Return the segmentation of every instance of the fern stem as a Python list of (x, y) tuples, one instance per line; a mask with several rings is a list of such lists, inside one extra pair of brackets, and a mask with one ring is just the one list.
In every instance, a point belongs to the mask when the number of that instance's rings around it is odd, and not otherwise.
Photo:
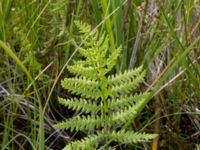
[[(102, 108), (102, 113), (103, 121), (102, 119), (104, 127), (103, 129), (104, 135), (107, 135), (108, 131), (109, 133), (110, 126), (110, 122), (108, 116), (109, 112), (107, 99), (109, 94), (108, 91), (108, 82), (106, 77), (105, 76), (105, 68), (100, 68), (100, 82), (101, 98), (103, 107)], [(105, 144), (105, 145), (109, 145), (107, 144), (109, 139), (106, 136), (104, 140)], [(108, 149), (108, 147), (106, 146), (105, 149)]]

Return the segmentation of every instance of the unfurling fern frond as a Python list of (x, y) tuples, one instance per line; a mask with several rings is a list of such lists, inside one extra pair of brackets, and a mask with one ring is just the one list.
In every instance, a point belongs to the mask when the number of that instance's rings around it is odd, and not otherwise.
[(81, 60), (75, 61), (73, 65), (68, 66), (68, 70), (76, 77), (66, 78), (60, 83), (64, 89), (82, 98), (70, 98), (66, 99), (62, 98), (58, 98), (59, 103), (71, 109), (82, 113), (82, 114), (55, 125), (54, 128), (79, 131), (89, 131), (90, 134), (84, 139), (72, 142), (67, 145), (64, 150), (72, 149), (85, 150), (95, 149), (105, 144), (106, 147), (112, 146), (111, 141), (130, 144), (151, 139), (155, 137), (155, 134), (136, 133), (132, 131), (119, 130), (117, 133), (114, 128), (127, 123), (130, 119), (134, 119), (148, 101), (149, 93), (143, 93), (132, 95), (133, 90), (142, 82), (146, 72), (140, 67), (133, 70), (127, 71), (113, 75), (109, 75), (109, 73), (114, 67), (121, 52), (121, 47), (114, 50), (113, 49), (111, 54), (109, 50), (109, 38), (104, 34), (100, 37), (97, 31), (93, 31), (90, 26), (77, 20), (75, 23), (80, 34), (81, 41), (80, 45), (76, 44), (80, 54), (84, 58)]

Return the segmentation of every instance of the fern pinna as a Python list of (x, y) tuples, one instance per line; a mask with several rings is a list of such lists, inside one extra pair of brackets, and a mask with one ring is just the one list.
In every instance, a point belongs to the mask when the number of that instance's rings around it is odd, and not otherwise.
[(105, 149), (109, 148), (111, 142), (114, 142), (126, 144), (130, 144), (151, 139), (155, 137), (155, 134), (150, 134), (134, 132), (130, 130), (126, 131), (123, 129), (119, 130), (122, 125), (132, 118), (136, 117), (137, 110), (140, 110), (148, 94), (137, 94), (133, 96), (130, 94), (134, 88), (138, 86), (145, 74), (141, 67), (136, 69), (113, 75), (108, 74), (114, 67), (120, 53), (121, 48), (120, 47), (116, 49), (111, 53), (109, 53), (109, 39), (105, 34), (99, 37), (98, 31), (92, 31), (90, 25), (77, 21), (75, 22), (80, 34), (81, 43), (78, 47), (79, 52), (83, 59), (79, 61), (75, 61), (73, 65), (68, 66), (68, 70), (76, 77), (66, 78), (61, 82), (62, 87), (82, 98), (72, 98), (66, 99), (62, 98), (58, 98), (59, 103), (73, 110), (83, 112), (82, 115), (69, 119), (55, 125), (56, 128), (61, 129), (68, 129), (78, 131), (92, 131), (93, 134), (89, 134), (86, 138), (69, 143), (64, 149), (65, 150), (71, 149), (75, 150), (80, 149), (84, 150), (101, 148)]

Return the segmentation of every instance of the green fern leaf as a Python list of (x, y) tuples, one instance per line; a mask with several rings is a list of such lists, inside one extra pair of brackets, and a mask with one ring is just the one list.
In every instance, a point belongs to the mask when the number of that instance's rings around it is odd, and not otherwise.
[(117, 132), (113, 131), (110, 135), (109, 133), (109, 138), (113, 140), (114, 141), (122, 143), (130, 144), (135, 143), (142, 142), (146, 141), (145, 142), (156, 137), (158, 135), (156, 134), (151, 134), (141, 133), (129, 131), (127, 131), (121, 130)]
[(98, 62), (97, 58), (96, 60), (97, 56), (96, 54), (98, 49), (97, 48), (99, 47), (86, 48), (88, 49), (80, 47), (79, 48), (79, 53), (86, 58), (90, 60), (93, 60), (93, 58), (95, 62)]
[(65, 78), (61, 83), (61, 84), (63, 88), (68, 90), (74, 94), (77, 94), (82, 96), (83, 97), (95, 99), (98, 99), (101, 95), (101, 93), (99, 89), (99, 83), (96, 81), (89, 80), (84, 77), (83, 78), (81, 77), (76, 77), (74, 78)]
[(104, 135), (102, 133), (98, 133), (95, 135), (90, 135), (90, 136), (85, 138), (81, 140), (75, 141), (66, 146), (63, 150), (95, 150), (98, 145), (97, 143), (99, 143), (103, 138), (104, 140)]
[(101, 107), (97, 105), (93, 102), (91, 102), (85, 99), (80, 99), (82, 98), (78, 99), (76, 98), (66, 99), (62, 98), (58, 98), (59, 103), (63, 105), (68, 107), (70, 109), (83, 112), (87, 113), (91, 112), (89, 113), (98, 113), (96, 112), (100, 111)]
[(145, 74), (144, 70), (140, 75), (140, 76), (135, 77), (134, 80), (130, 80), (125, 83), (121, 83), (120, 85), (112, 86), (111, 87), (112, 94), (115, 96), (119, 96), (124, 94), (128, 94), (134, 90), (132, 89), (135, 89), (139, 84), (140, 83), (141, 83)]
[[(57, 124), (53, 127), (60, 129), (67, 129), (78, 131), (96, 131), (95, 135), (90, 135), (82, 140), (75, 141), (67, 145), (64, 150), (72, 149), (83, 150), (96, 149), (100, 144), (100, 140), (107, 144), (107, 148), (110, 146), (108, 142), (113, 141), (130, 144), (151, 139), (155, 137), (155, 134), (147, 134), (121, 130), (117, 132), (115, 130), (116, 125), (122, 125), (127, 123), (127, 121), (132, 121), (142, 109), (145, 105), (148, 99), (149, 93), (131, 95), (132, 92), (143, 80), (145, 73), (142, 68), (142, 66), (134, 70), (126, 71), (123, 73), (119, 73), (115, 75), (108, 75), (108, 74), (116, 64), (121, 52), (121, 47), (118, 48), (109, 53), (109, 40), (108, 36), (104, 34), (99, 37), (98, 31), (92, 30), (90, 26), (82, 22), (76, 21), (75, 23), (80, 34), (81, 43), (79, 45), (74, 43), (83, 59), (78, 61), (75, 61), (73, 65), (68, 66), (68, 70), (76, 77), (66, 78), (61, 82), (62, 87), (72, 93), (78, 95), (83, 98), (69, 98), (71, 99), (58, 98), (59, 103), (73, 110), (88, 113), (87, 116), (83, 115), (72, 118)], [(91, 101), (96, 100), (98, 101)]]
[(95, 32), (96, 31), (91, 31), (91, 33), (90, 31), (88, 35), (88, 32), (83, 34), (82, 36), (81, 34), (81, 40), (84, 48), (85, 47), (93, 47), (94, 45), (94, 41), (95, 43), (98, 39), (98, 32), (97, 31)]
[(139, 93), (141, 94), (136, 94), (133, 96), (124, 96), (117, 99), (118, 100), (113, 99), (109, 99), (108, 102), (108, 106), (110, 110), (118, 110), (122, 108), (127, 107), (131, 105), (131, 106), (135, 105), (138, 101), (142, 101), (147, 98), (147, 95), (148, 97), (149, 93)]
[(72, 132), (73, 130), (77, 131), (94, 130), (95, 128), (99, 128), (101, 125), (101, 118), (97, 116), (96, 117), (86, 116), (88, 117), (84, 116), (81, 117), (79, 116), (76, 117), (71, 119), (68, 119), (62, 122), (58, 123), (55, 125), (54, 126), (55, 128), (60, 129), (67, 129), (65, 130), (70, 129)]
[(109, 45), (109, 39), (107, 35), (106, 37), (104, 33), (100, 38), (95, 45), (98, 47), (98, 51), (100, 55), (100, 56), (102, 59), (105, 58), (108, 51)]
[(134, 105), (126, 107), (125, 108), (113, 113), (110, 118), (111, 118), (111, 119), (113, 122), (113, 124), (118, 123), (126, 123), (128, 120), (133, 119), (137, 116), (137, 114), (139, 111), (141, 107), (144, 103), (145, 100), (146, 102), (146, 98), (145, 98), (141, 100), (138, 100)]
[(111, 118), (112, 124), (115, 125), (116, 123), (120, 124), (118, 123), (122, 123), (122, 124), (128, 121), (130, 118), (131, 117), (137, 114), (138, 113), (134, 110), (133, 106), (128, 106), (130, 107), (125, 107), (125, 108), (119, 111), (113, 113), (110, 118)]
[(77, 76), (86, 77), (88, 79), (92, 80), (96, 80), (98, 78), (98, 74), (97, 69), (99, 68), (95, 67), (85, 67), (82, 65), (75, 65), (71, 66), (68, 66), (68, 69), (69, 71)]
[(104, 70), (106, 70), (106, 73), (110, 71), (111, 71), (111, 70), (116, 64), (116, 63), (121, 51), (121, 45), (120, 47), (113, 51), (114, 52), (110, 55), (109, 56), (105, 62), (103, 66), (106, 67), (108, 68)]
[(81, 34), (86, 33), (88, 33), (86, 34), (90, 33), (91, 29), (91, 26), (86, 23), (84, 23), (80, 21), (76, 21), (74, 22), (76, 26), (79, 31), (79, 33), (83, 33)]
[[(135, 77), (141, 76), (142, 79), (144, 74), (142, 68), (142, 67), (142, 66), (139, 67), (133, 70), (125, 71), (122, 75), (122, 73), (115, 74), (117, 75), (108, 76), (108, 84), (112, 85), (113, 86), (122, 85), (120, 84), (126, 83), (132, 80), (135, 80)], [(141, 73), (142, 75), (142, 76), (140, 75)]]

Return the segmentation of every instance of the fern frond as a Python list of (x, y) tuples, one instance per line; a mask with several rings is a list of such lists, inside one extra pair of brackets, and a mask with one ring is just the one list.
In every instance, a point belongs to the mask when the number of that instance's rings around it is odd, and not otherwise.
[[(111, 53), (108, 52), (109, 48), (109, 40), (108, 36), (104, 34), (100, 36), (97, 30), (92, 30), (90, 25), (77, 21), (75, 23), (80, 34), (79, 38), (82, 43), (79, 45), (74, 43), (83, 59), (79, 61), (75, 61), (73, 66), (68, 66), (68, 70), (76, 77), (63, 79), (61, 83), (63, 88), (74, 94), (80, 95), (81, 98), (69, 98), (71, 99), (58, 98), (59, 103), (73, 110), (89, 113), (86, 117), (85, 114), (75, 117), (54, 125), (55, 128), (62, 129), (68, 129), (78, 131), (86, 131), (93, 130), (97, 131), (95, 135), (91, 135), (87, 138), (73, 142), (66, 146), (64, 150), (72, 149), (83, 150), (88, 150), (97, 148), (102, 140), (108, 147), (112, 145), (108, 142), (113, 141), (130, 144), (155, 138), (156, 134), (134, 133), (135, 132), (121, 130), (117, 132), (115, 130), (116, 124), (128, 124), (125, 122), (134, 120), (137, 115), (144, 107), (147, 102), (149, 97), (149, 93), (132, 95), (132, 90), (136, 88), (143, 80), (145, 73), (142, 68), (142, 66), (134, 70), (126, 71), (125, 72), (110, 76), (108, 74), (116, 64), (121, 52), (121, 46), (116, 49)], [(102, 104), (100, 105), (95, 101), (90, 100), (97, 100)], [(110, 132), (106, 129), (112, 130)]]
[(103, 66), (104, 65), (100, 63), (104, 63), (105, 59), (108, 49), (109, 44), (108, 43), (108, 37), (103, 35), (99, 39), (95, 41), (95, 40), (93, 41), (90, 39), (91, 44), (89, 48), (87, 45), (87, 48), (82, 47), (78, 47), (79, 51), (80, 54), (86, 58), (85, 63), (86, 61), (89, 66), (94, 66), (99, 67), (99, 65)]
[(86, 34), (90, 33), (91, 30), (91, 26), (86, 23), (80, 21), (76, 21), (74, 22), (76, 26), (79, 31), (79, 33), (83, 33), (81, 34), (88, 33)]
[(85, 67), (92, 67), (96, 68), (96, 66), (92, 63), (95, 63), (96, 65), (97, 61), (96, 60), (90, 59), (85, 59), (87, 60), (83, 60), (75, 61), (74, 63), (75, 67), (77, 65), (81, 65)]
[(70, 119), (68, 119), (62, 122), (55, 124), (54, 127), (58, 129), (67, 129), (65, 130), (70, 129), (72, 132), (73, 130), (77, 131), (94, 130), (95, 128), (99, 128), (101, 125), (101, 118), (97, 116), (95, 118), (90, 116), (84, 117), (86, 116), (79, 117), (81, 116), (77, 116), (77, 117)]
[(130, 95), (132, 96), (125, 96), (121, 97), (118, 99), (117, 100), (113, 99), (109, 99), (108, 102), (108, 108), (112, 110), (118, 110), (122, 108), (135, 105), (138, 101), (142, 101), (150, 94), (148, 93), (141, 93), (139, 94), (135, 94), (134, 96)]
[(74, 65), (72, 66), (68, 66), (68, 70), (72, 73), (77, 76), (85, 77), (91, 80), (96, 80), (98, 77), (97, 69), (99, 68), (95, 67), (92, 67), (88, 66), (90, 67), (85, 67), (82, 65)]
[(129, 81), (125, 83), (121, 83), (120, 85), (112, 86), (111, 87), (112, 94), (115, 96), (119, 96), (125, 94), (127, 94), (134, 90), (139, 84), (140, 83), (141, 83), (145, 74), (144, 70), (140, 75), (141, 76), (137, 76), (133, 79), (135, 80), (129, 80)]
[(100, 57), (103, 58), (105, 58), (109, 47), (109, 39), (107, 35), (106, 37), (104, 33), (103, 36), (101, 36), (95, 45), (98, 47), (98, 52), (100, 53)]
[(146, 100), (147, 96), (146, 98), (144, 98), (136, 102), (134, 105), (126, 107), (125, 108), (120, 110), (120, 111), (115, 112), (110, 116), (112, 117), (110, 117), (113, 122), (113, 124), (117, 123), (121, 123), (123, 124), (127, 122), (128, 120), (133, 119), (136, 117), (139, 110)]
[[(108, 76), (108, 84), (112, 85), (113, 86), (120, 85), (120, 84), (128, 82), (134, 79), (135, 77), (140, 76), (141, 73), (142, 75), (142, 66), (139, 67), (133, 70), (126, 71), (123, 73), (119, 73), (115, 75)], [(140, 77), (143, 78), (143, 77), (144, 76)]]
[[(96, 50), (97, 52), (97, 47), (87, 48), (85, 48), (79, 47), (79, 53), (84, 57), (88, 59), (93, 59), (97, 57), (97, 53)], [(99, 61), (95, 59), (97, 63)]]
[(67, 99), (62, 98), (58, 98), (59, 103), (63, 105), (68, 107), (70, 109), (83, 112), (87, 113), (91, 112), (89, 113), (98, 113), (96, 112), (100, 111), (101, 107), (97, 105), (93, 102), (89, 101), (85, 99), (80, 98), (80, 99), (75, 98)]
[(81, 140), (75, 141), (66, 146), (63, 150), (93, 150), (97, 149), (94, 147), (97, 147), (99, 142), (103, 139), (104, 139), (104, 135), (102, 133), (98, 133), (95, 135), (90, 135), (90, 136), (85, 138)]
[(113, 131), (109, 136), (110, 140), (111, 138), (112, 140), (117, 142), (129, 144), (141, 142), (145, 141), (145, 142), (156, 137), (157, 135), (158, 134), (153, 134), (141, 133), (129, 131), (127, 131), (121, 130), (117, 132)]
[[(106, 51), (109, 49), (106, 47), (105, 46), (109, 46), (108, 42), (107, 44), (108, 40), (108, 36), (103, 33), (99, 38), (98, 33), (98, 31), (93, 31), (92, 33), (91, 31), (89, 35), (88, 33), (88, 37), (90, 37), (86, 40), (83, 40), (84, 46), (87, 47), (91, 48), (94, 47), (99, 48), (103, 46), (104, 46), (104, 48), (106, 49), (98, 49), (97, 52), (99, 51), (100, 53), (100, 50)], [(106, 55), (101, 55), (104, 56)]]
[(71, 93), (81, 95), (83, 97), (97, 99), (101, 96), (101, 93), (99, 89), (99, 83), (97, 81), (89, 80), (84, 77), (83, 78), (81, 77), (77, 77), (73, 78), (66, 78), (63, 80), (62, 80), (61, 84), (63, 88), (69, 90)]
[(98, 38), (98, 32), (96, 32), (92, 31), (94, 32), (85, 33), (85, 34), (80, 36), (81, 39), (83, 44), (83, 47), (93, 47), (94, 46), (94, 42), (96, 42)]
[(114, 124), (118, 123), (122, 123), (123, 124), (129, 120), (130, 118), (131, 117), (137, 114), (134, 108), (134, 106), (128, 106), (130, 107), (125, 107), (125, 108), (119, 111), (115, 112), (111, 115), (112, 124), (116, 125)]
[(93, 31), (92, 32), (91, 26), (86, 23), (84, 23), (80, 21), (75, 21), (75, 25), (77, 26), (78, 31), (79, 31), (82, 44), (85, 47), (93, 47), (95, 42), (97, 41), (98, 37), (98, 32), (97, 30)]
[(119, 47), (113, 51), (114, 52), (110, 55), (109, 56), (106, 60), (104, 65), (102, 65), (108, 68), (106, 70), (105, 68), (106, 72), (112, 71), (111, 70), (116, 64), (116, 62), (120, 54), (121, 50), (121, 46)]

